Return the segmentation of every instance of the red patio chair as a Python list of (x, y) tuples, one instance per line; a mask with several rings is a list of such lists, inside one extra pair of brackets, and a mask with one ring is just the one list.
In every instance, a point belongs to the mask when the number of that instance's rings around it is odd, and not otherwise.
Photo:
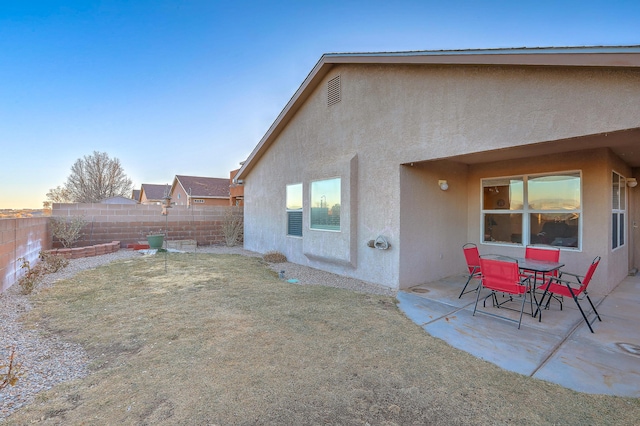
[[(517, 261), (513, 259), (502, 257), (498, 259), (480, 256), (480, 268), (482, 272), (480, 286), (477, 295), (473, 315), (475, 316), (476, 311), (507, 320), (518, 323), (518, 330), (520, 327), (523, 313), (527, 298), (527, 294), (531, 294), (531, 276), (520, 273)], [(492, 291), (485, 299), (492, 296), (494, 303), (494, 307), (516, 310), (503, 305), (513, 300), (513, 296), (519, 296), (523, 299), (519, 310), (520, 315), (518, 320), (498, 315), (493, 312), (478, 310), (478, 302), (482, 288), (486, 288)], [(495, 303), (497, 292), (509, 295), (509, 299), (499, 304)], [(532, 316), (535, 316), (533, 311), (533, 303), (531, 306)], [(536, 300), (532, 296), (530, 300)], [(537, 301), (535, 306), (538, 308)], [(539, 308), (535, 313), (537, 315)]]
[[(596, 318), (600, 321), (602, 321), (598, 313), (587, 292), (587, 288), (598, 265), (601, 258), (598, 255), (592, 262), (586, 274), (582, 275), (561, 271), (559, 277), (552, 277), (549, 282), (540, 287), (544, 292), (541, 300), (539, 306), (543, 306), (544, 299), (549, 292), (550, 296), (556, 295), (569, 297), (573, 298), (581, 313), (591, 332), (594, 333), (592, 325)], [(578, 301), (586, 298), (593, 310), (595, 316), (591, 322)], [(572, 279), (565, 279), (565, 276), (570, 276)], [(561, 303), (561, 311), (562, 309), (562, 301)]]
[[(553, 262), (559, 262), (560, 254), (560, 248), (547, 248), (527, 246), (525, 249), (525, 258), (527, 259), (544, 261)], [(541, 283), (546, 283), (547, 279), (551, 277), (557, 277), (558, 275), (557, 271), (553, 271), (552, 273), (543, 273)], [(525, 273), (529, 273), (531, 271), (525, 271)]]
[(476, 244), (468, 243), (463, 246), (463, 250), (467, 265), (469, 274), (468, 278), (459, 296), (460, 299), (464, 294), (477, 290), (478, 286), (473, 290), (465, 291), (468, 285), (473, 278), (480, 279), (481, 275), (480, 263), (479, 258), (479, 252)]

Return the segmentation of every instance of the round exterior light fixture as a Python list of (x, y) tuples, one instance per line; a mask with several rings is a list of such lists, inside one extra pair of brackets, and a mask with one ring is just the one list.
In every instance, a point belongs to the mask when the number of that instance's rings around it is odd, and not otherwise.
[(627, 178), (626, 180), (627, 186), (632, 188), (637, 186), (638, 182), (637, 182), (636, 178)]
[(441, 190), (445, 191), (448, 190), (449, 186), (447, 180), (440, 180), (439, 179), (438, 184)]

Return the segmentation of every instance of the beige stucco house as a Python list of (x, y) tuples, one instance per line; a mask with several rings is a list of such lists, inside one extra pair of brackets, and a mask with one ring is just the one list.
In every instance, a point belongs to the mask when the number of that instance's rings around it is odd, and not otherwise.
[(637, 223), (640, 219), (640, 187), (634, 188), (630, 180), (640, 173), (640, 47), (583, 47), (353, 54), (327, 54), (321, 58), (238, 172), (236, 179), (245, 185), (245, 248), (261, 252), (279, 250), (293, 262), (400, 289), (463, 273), (466, 267), (461, 248), (466, 241), (478, 244), (481, 254), (496, 253), (522, 257), (527, 244), (548, 244), (561, 247), (561, 260), (569, 270), (584, 271), (595, 256), (602, 256), (591, 290), (607, 293), (640, 263)]

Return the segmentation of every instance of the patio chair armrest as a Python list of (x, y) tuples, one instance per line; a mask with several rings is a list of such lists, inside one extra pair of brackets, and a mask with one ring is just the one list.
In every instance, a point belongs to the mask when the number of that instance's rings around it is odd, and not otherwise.
[(581, 284), (578, 282), (571, 281), (567, 280), (564, 280), (558, 277), (551, 277), (549, 281), (549, 283), (557, 282), (558, 284), (566, 286), (572, 289), (573, 290), (578, 290)]
[(585, 275), (581, 275), (569, 272), (564, 271), (560, 271), (559, 278), (560, 278), (564, 275), (568, 275), (573, 277), (577, 280), (581, 280), (584, 276)]
[(523, 273), (519, 274), (520, 282), (521, 283), (525, 282), (523, 281), (529, 281), (530, 283), (533, 278), (533, 276), (528, 274), (521, 274)]

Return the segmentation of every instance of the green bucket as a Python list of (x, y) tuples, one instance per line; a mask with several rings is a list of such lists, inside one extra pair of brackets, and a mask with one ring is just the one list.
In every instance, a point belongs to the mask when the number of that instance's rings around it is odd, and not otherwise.
[(164, 235), (150, 235), (146, 237), (150, 248), (153, 249), (160, 249), (163, 247), (163, 243)]

